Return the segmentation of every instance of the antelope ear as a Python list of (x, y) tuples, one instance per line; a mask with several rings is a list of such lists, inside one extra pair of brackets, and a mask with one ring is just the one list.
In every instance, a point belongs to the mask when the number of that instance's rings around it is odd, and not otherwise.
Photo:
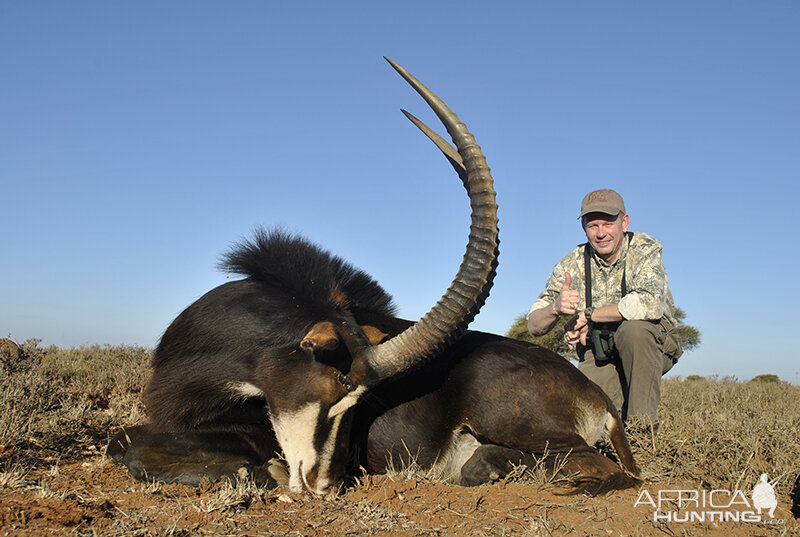
[(339, 337), (335, 330), (332, 322), (326, 321), (314, 324), (300, 343), (301, 348), (315, 353), (321, 351), (333, 350), (337, 348), (339, 343)]
[(369, 325), (361, 325), (361, 328), (372, 346), (377, 345), (384, 341), (384, 340), (388, 338), (388, 334), (383, 332), (377, 328), (373, 326)]

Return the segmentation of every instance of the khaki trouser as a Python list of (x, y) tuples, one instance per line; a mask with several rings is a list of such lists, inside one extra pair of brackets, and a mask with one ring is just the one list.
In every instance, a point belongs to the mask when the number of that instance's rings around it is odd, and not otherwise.
[(610, 398), (624, 419), (635, 416), (654, 422), (657, 421), (660, 396), (661, 377), (673, 367), (682, 352), (679, 335), (675, 326), (669, 321), (663, 319), (659, 321), (624, 321), (619, 325), (614, 338), (616, 351), (614, 357), (606, 361), (596, 360), (592, 350), (578, 345), (579, 368), (588, 378), (600, 386)]

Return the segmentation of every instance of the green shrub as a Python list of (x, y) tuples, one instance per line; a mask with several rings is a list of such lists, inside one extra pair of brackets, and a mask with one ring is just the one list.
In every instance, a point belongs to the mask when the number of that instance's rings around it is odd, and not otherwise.
[(777, 375), (771, 374), (761, 374), (751, 379), (751, 382), (760, 382), (779, 383), (780, 379)]

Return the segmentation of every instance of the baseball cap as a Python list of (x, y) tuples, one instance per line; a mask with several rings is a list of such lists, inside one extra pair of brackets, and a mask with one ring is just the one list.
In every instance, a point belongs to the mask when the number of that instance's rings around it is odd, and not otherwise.
[(585, 215), (594, 212), (599, 212), (615, 216), (620, 213), (626, 214), (624, 202), (622, 198), (616, 191), (609, 189), (600, 189), (588, 193), (583, 199), (581, 206), (581, 212), (578, 218), (582, 218)]

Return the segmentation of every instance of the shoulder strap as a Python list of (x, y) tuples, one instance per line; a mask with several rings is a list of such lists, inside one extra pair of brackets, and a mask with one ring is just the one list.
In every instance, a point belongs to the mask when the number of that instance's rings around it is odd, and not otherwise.
[[(621, 288), (622, 286), (621, 294), (623, 297), (627, 294), (626, 277), (626, 267), (623, 267), (622, 279), (622, 283)], [(628, 245), (630, 248), (630, 244), (633, 237), (633, 232), (625, 232), (628, 240)]]
[(591, 282), (591, 255), (589, 242), (584, 244), (584, 266), (585, 296), (585, 303), (586, 307), (590, 307), (592, 305)]

